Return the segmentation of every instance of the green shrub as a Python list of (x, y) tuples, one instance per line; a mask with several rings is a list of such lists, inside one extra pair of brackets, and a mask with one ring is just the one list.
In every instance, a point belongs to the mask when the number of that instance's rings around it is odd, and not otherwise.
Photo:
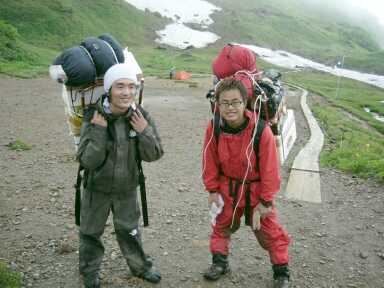
[(5, 288), (17, 288), (21, 287), (21, 276), (20, 274), (16, 272), (11, 270), (5, 263), (1, 262), (0, 263), (0, 287)]
[(26, 150), (30, 150), (32, 147), (32, 146), (20, 140), (15, 140), (6, 145), (10, 150), (22, 151)]

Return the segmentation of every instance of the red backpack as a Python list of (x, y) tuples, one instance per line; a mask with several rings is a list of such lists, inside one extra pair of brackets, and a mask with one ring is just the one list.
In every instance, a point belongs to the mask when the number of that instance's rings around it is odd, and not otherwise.
[[(283, 93), (283, 88), (280, 82), (281, 73), (275, 70), (258, 71), (256, 64), (256, 57), (254, 52), (248, 48), (237, 45), (227, 44), (219, 53), (212, 63), (212, 70), (214, 74), (219, 80), (231, 76), (242, 82), (246, 89), (248, 94), (248, 98), (247, 109), (254, 110), (254, 104), (257, 98), (260, 96), (263, 104), (260, 110), (260, 117), (271, 124), (272, 130), (276, 136), (279, 130), (276, 124), (279, 117), (279, 111), (282, 107)], [(208, 92), (207, 97), (211, 102), (211, 110), (218, 112), (218, 107), (215, 107), (215, 97), (213, 89)], [(255, 111), (259, 111), (258, 105)]]

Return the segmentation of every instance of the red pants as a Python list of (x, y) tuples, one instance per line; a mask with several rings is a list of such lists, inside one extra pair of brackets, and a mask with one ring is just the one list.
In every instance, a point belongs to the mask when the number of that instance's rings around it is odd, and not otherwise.
[[(254, 232), (254, 233), (261, 247), (269, 252), (270, 260), (272, 264), (288, 264), (289, 260), (288, 251), (288, 246), (290, 242), (290, 238), (286, 232), (278, 222), (275, 208), (273, 208), (272, 213), (265, 218), (261, 220), (261, 230)], [(240, 219), (244, 212), (244, 208), (237, 207), (234, 219), (232, 229), (231, 227), (233, 212), (232, 203), (225, 203), (222, 213), (217, 216), (216, 225), (212, 226), (213, 230), (211, 235), (210, 246), (211, 253), (219, 253), (224, 255), (228, 255), (229, 250), (230, 236), (240, 227)], [(251, 209), (251, 214), (252, 216), (254, 206)]]

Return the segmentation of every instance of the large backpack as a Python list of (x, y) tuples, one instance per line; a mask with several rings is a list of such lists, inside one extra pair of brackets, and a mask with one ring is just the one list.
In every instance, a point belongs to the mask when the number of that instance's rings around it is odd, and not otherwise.
[(59, 82), (71, 87), (87, 87), (95, 84), (98, 78), (102, 78), (108, 68), (115, 64), (124, 62), (124, 57), (121, 45), (109, 34), (103, 34), (97, 38), (95, 37), (88, 37), (81, 42), (80, 45), (64, 50), (53, 62), (52, 67), (62, 66), (62, 74), (52, 75), (51, 72), (51, 77)]
[(255, 53), (251, 50), (245, 47), (238, 45), (232, 44), (228, 44), (224, 46), (212, 63), (212, 68), (213, 74), (217, 76), (220, 79), (228, 77), (234, 75), (237, 71), (244, 70), (254, 73), (258, 71), (256, 64), (256, 58)]
[[(256, 65), (256, 58), (255, 53), (251, 50), (245, 47), (238, 45), (228, 44), (224, 46), (212, 63), (212, 72), (218, 79), (222, 79), (228, 77), (233, 76), (239, 71), (247, 71), (254, 74), (259, 72)], [(252, 98), (253, 92), (253, 85), (252, 80), (245, 75), (240, 74), (234, 77), (241, 81), (247, 90), (248, 96)]]
[[(104, 34), (98, 37), (87, 37), (79, 45), (63, 51), (53, 62), (49, 69), (50, 77), (58, 82), (62, 84), (62, 97), (65, 104), (65, 109), (69, 126), (70, 132), (74, 139), (76, 149), (80, 139), (80, 132), (84, 110), (87, 106), (95, 104), (101, 96), (105, 93), (103, 85), (103, 78), (107, 69), (117, 63), (127, 63), (135, 70), (138, 78), (142, 77), (142, 71), (133, 54), (126, 48), (123, 50), (121, 46), (114, 37), (108, 34)], [(140, 87), (141, 92), (143, 89), (143, 78)]]
[[(248, 98), (247, 109), (251, 110), (260, 111), (260, 118), (269, 123), (274, 134), (277, 135), (280, 133), (278, 126), (278, 121), (283, 110), (283, 100), (284, 90), (279, 79), (281, 75), (277, 70), (271, 70), (263, 71), (261, 79), (258, 72), (258, 74), (252, 74), (243, 70), (236, 73), (233, 77), (235, 78), (239, 75), (244, 75), (254, 83), (252, 88), (253, 92), (252, 97)], [(216, 103), (215, 90), (211, 88), (206, 95), (206, 98), (211, 102), (211, 113), (219, 113)], [(260, 96), (261, 98), (255, 107), (254, 107), (256, 99)], [(262, 107), (259, 106), (261, 102)]]
[[(219, 53), (212, 63), (212, 70), (217, 79), (222, 79), (227, 77), (231, 77), (242, 82), (247, 91), (248, 97), (248, 101), (247, 108), (252, 111), (254, 110), (259, 111), (260, 107), (260, 117), (270, 124), (273, 132), (277, 136), (279, 133), (277, 123), (280, 117), (281, 111), (283, 107), (283, 99), (284, 91), (280, 81), (281, 73), (273, 69), (262, 71), (257, 70), (255, 53), (251, 50), (243, 46), (231, 44), (227, 44)], [(215, 100), (214, 90), (210, 90), (207, 95), (211, 102), (211, 108), (213, 113)], [(258, 101), (258, 105), (254, 107), (255, 101), (260, 96), (262, 101)], [(262, 107), (258, 106), (262, 103)]]

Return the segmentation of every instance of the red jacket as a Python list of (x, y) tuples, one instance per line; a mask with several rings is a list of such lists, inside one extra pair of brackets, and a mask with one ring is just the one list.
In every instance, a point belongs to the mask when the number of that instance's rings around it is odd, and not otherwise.
[[(204, 145), (203, 166), (203, 181), (207, 191), (216, 191), (220, 193), (226, 203), (233, 201), (229, 194), (229, 178), (240, 179), (241, 184), (247, 170), (248, 162), (245, 152), (252, 138), (252, 134), (255, 126), (253, 113), (246, 109), (245, 116), (250, 119), (246, 128), (238, 134), (229, 134), (221, 131), (217, 144), (213, 129), (211, 120), (206, 130)], [(250, 184), (251, 196), (251, 205), (256, 205), (260, 197), (266, 201), (270, 201), (274, 199), (274, 195), (280, 190), (280, 177), (278, 157), (275, 143), (275, 139), (269, 126), (265, 126), (259, 144), (259, 173), (256, 172), (256, 159), (253, 147), (250, 148), (251, 152), (251, 168), (248, 173), (246, 180), (252, 181), (260, 176), (261, 180)], [(245, 187), (239, 206), (240, 207), (245, 207)], [(240, 196), (241, 186), (238, 192), (238, 199)], [(211, 141), (208, 147), (206, 145)]]

